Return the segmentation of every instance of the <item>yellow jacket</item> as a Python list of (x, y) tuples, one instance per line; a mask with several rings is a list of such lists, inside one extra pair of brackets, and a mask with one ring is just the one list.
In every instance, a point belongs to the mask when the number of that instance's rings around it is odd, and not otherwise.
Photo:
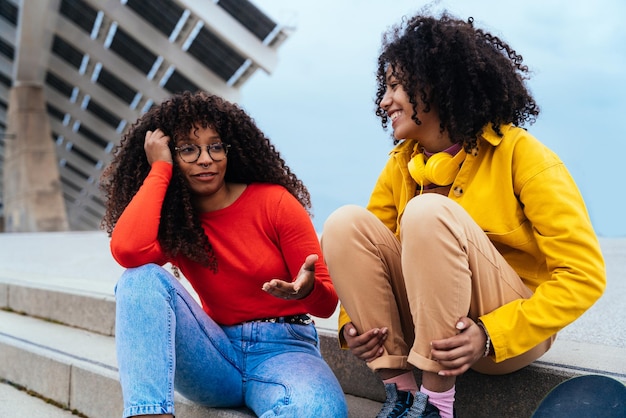
[[(478, 152), (476, 156), (469, 153), (447, 196), (459, 203), (481, 227), (496, 247), (534, 293), (528, 300), (515, 300), (481, 317), (491, 337), (496, 362), (520, 355), (551, 336), (576, 319), (602, 295), (606, 282), (604, 260), (581, 194), (571, 176), (558, 156), (523, 129), (508, 124), (500, 128), (504, 135), (500, 138), (489, 125), (478, 141)], [(398, 238), (400, 220), (407, 203), (416, 193), (417, 186), (406, 168), (417, 141), (405, 140), (395, 147), (373, 190), (368, 207)], [(350, 320), (342, 306), (339, 319), (339, 330)]]

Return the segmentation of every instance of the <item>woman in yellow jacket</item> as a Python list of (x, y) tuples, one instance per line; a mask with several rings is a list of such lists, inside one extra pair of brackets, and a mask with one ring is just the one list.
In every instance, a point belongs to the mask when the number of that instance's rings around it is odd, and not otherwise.
[[(322, 237), (324, 255), (342, 304), (339, 325), (341, 343), (369, 365), (385, 383), (387, 399), (378, 417), (450, 417), (454, 415), (455, 378), (471, 368), (489, 374), (509, 373), (527, 365), (549, 350), (557, 332), (576, 319), (600, 297), (606, 284), (604, 261), (581, 194), (561, 159), (520, 126), (533, 122), (540, 111), (524, 82), (528, 71), (520, 55), (500, 39), (475, 27), (471, 18), (464, 22), (445, 13), (439, 16), (416, 15), (387, 32), (378, 62), (376, 106), (384, 128), (390, 123), (396, 145), (373, 190), (367, 210), (353, 205), (340, 208), (326, 220)], [(414, 379), (413, 366), (423, 371), (420, 388)]]

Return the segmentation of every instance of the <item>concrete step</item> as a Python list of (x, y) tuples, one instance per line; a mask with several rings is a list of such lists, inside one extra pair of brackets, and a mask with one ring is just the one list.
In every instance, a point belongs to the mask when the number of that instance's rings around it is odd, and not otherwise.
[(77, 417), (72, 412), (32, 395), (21, 389), (7, 383), (0, 383), (0, 417), (25, 418), (41, 417), (50, 418), (66, 418)]
[[(91, 418), (121, 416), (121, 403), (114, 347), (114, 308), (113, 287), (122, 269), (111, 260), (107, 247), (108, 241), (100, 234), (48, 234), (9, 236), (0, 233), (0, 374), (0, 378), (25, 388), (64, 407), (77, 411)], [(503, 376), (484, 376), (470, 371), (457, 380), (457, 407), (460, 417), (528, 417), (546, 393), (561, 381), (573, 376), (592, 373), (608, 375), (626, 383), (626, 348), (623, 325), (626, 321), (623, 300), (626, 295), (623, 272), (626, 265), (626, 240), (620, 243), (610, 242), (604, 244), (609, 276), (614, 278), (600, 302), (578, 321), (561, 332), (554, 347), (547, 354), (532, 365), (514, 374)], [(383, 386), (365, 365), (349, 353), (338, 348), (336, 337), (336, 318), (315, 320), (321, 339), (322, 353), (336, 374), (348, 398), (351, 417), (375, 416), (384, 398)], [(177, 395), (178, 417), (251, 417), (249, 411), (202, 408)], [(32, 258), (41, 251), (44, 256)], [(43, 265), (32, 263), (37, 258)]]
[[(45, 398), (92, 418), (121, 416), (121, 394), (118, 382), (114, 343), (114, 299), (96, 293), (63, 291), (55, 287), (3, 280), (0, 284), (4, 311), (0, 311), (0, 378), (29, 389)], [(492, 416), (494, 410), (510, 416), (528, 417), (541, 399), (553, 386), (572, 376), (590, 373), (610, 375), (626, 382), (626, 371), (617, 359), (626, 359), (626, 350), (616, 347), (606, 347), (569, 341), (557, 341), (553, 349), (541, 359), (526, 369), (507, 376), (484, 376), (470, 371), (457, 382), (457, 406), (464, 416)], [(351, 413), (354, 417), (375, 416), (384, 398), (384, 391), (380, 383), (363, 363), (358, 361), (349, 353), (338, 349), (335, 330), (318, 327), (323, 355), (335, 372), (349, 398)], [(234, 411), (199, 407), (179, 396), (176, 402), (180, 417), (253, 417), (247, 410)], [(482, 411), (479, 405), (490, 404), (490, 411)], [(98, 310), (98, 316), (88, 312), (94, 309)], [(587, 353), (595, 353), (590, 359)]]
[[(90, 418), (108, 418), (122, 415), (122, 401), (118, 378), (113, 337), (31, 317), (13, 312), (0, 311), (0, 375), (2, 379), (24, 388), (61, 407), (78, 412)], [(197, 405), (176, 394), (176, 408), (178, 416), (193, 418), (219, 417), (226, 418), (243, 418), (255, 417), (250, 411), (244, 408), (234, 410), (215, 408), (208, 408)], [(380, 407), (379, 403), (349, 395), (348, 399), (353, 417), (375, 415)]]

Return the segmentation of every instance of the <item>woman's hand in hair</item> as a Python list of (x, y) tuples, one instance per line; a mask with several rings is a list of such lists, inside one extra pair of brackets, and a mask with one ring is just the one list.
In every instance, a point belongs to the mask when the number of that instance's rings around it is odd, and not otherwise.
[(289, 282), (279, 279), (273, 279), (263, 284), (262, 289), (268, 293), (276, 297), (287, 300), (300, 299), (304, 298), (310, 294), (313, 289), (315, 281), (315, 264), (318, 259), (318, 255), (314, 254), (310, 254), (306, 259), (294, 281)]
[(172, 155), (169, 146), (170, 137), (166, 135), (159, 128), (154, 131), (147, 131), (145, 137), (144, 148), (149, 164), (151, 165), (156, 161), (164, 161), (172, 164), (173, 162)]

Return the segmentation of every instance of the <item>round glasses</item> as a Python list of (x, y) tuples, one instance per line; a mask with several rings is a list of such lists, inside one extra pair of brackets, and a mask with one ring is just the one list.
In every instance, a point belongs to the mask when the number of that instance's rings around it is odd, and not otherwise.
[[(182, 160), (187, 163), (195, 163), (199, 158), (202, 151), (202, 146), (195, 144), (184, 144), (179, 147), (175, 147), (174, 150), (177, 151)], [(222, 143), (213, 143), (215, 144), (205, 145), (205, 146), (210, 157), (214, 162), (222, 161), (227, 155), (230, 145)]]

